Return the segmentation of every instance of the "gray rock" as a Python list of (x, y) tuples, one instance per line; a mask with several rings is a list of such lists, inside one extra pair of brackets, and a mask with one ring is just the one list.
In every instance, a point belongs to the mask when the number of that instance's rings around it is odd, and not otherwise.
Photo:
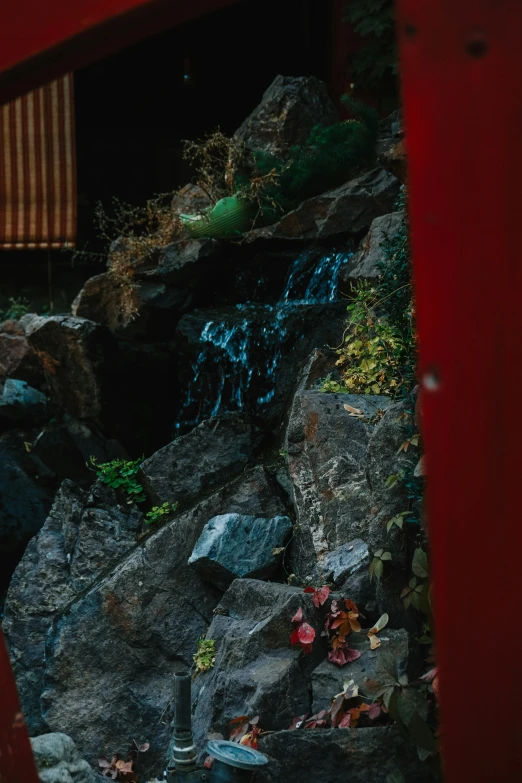
[(55, 316), (51, 317), (25, 316), (21, 321), (24, 325), (26, 335), (30, 345), (38, 355), (45, 371), (46, 377), (53, 399), (62, 410), (77, 418), (97, 418), (100, 414), (102, 406), (102, 385), (100, 379), (100, 373), (104, 358), (104, 344), (108, 338), (102, 326), (86, 319), (69, 316)]
[[(290, 473), (294, 486), (294, 495), (298, 526), (295, 541), (292, 547), (292, 556), (298, 576), (316, 576), (318, 566), (326, 554), (355, 539), (362, 539), (371, 549), (375, 544), (375, 534), (369, 537), (368, 520), (372, 506), (371, 490), (367, 480), (365, 465), (366, 453), (374, 427), (363, 420), (350, 416), (343, 406), (348, 404), (371, 416), (379, 409), (390, 407), (390, 399), (382, 396), (338, 394), (334, 395), (308, 390), (295, 395), (285, 439)], [(379, 530), (379, 542), (383, 539)]]
[[(312, 604), (311, 597), (300, 589), (279, 584), (243, 579), (234, 581), (222, 599), (206, 637), (215, 640), (217, 653), (214, 669), (197, 676), (193, 685), (193, 695), (196, 705), (193, 714), (193, 731), (198, 748), (204, 749), (209, 733), (227, 734), (229, 721), (241, 715), (260, 716), (260, 725), (266, 730), (288, 728), (294, 716), (310, 711), (309, 670), (327, 655), (326, 646), (320, 636), (324, 620)], [(299, 649), (289, 643), (293, 627), (291, 621), (299, 607), (303, 608), (303, 619), (317, 630), (312, 655), (302, 656)]]
[(47, 728), (41, 715), (39, 701), (46, 662), (45, 641), (53, 622), (78, 595), (81, 591), (87, 588), (134, 544), (141, 516), (135, 506), (119, 506), (114, 492), (102, 485), (96, 485), (90, 493), (83, 491), (67, 479), (59, 489), (50, 513), (38, 536), (31, 540), (13, 576), (6, 599), (3, 629), (9, 649), (23, 709), (31, 733), (43, 731)]
[(2, 396), (0, 400), (0, 422), (12, 426), (16, 426), (23, 422), (29, 425), (37, 423), (46, 418), (47, 408), (47, 403), (45, 395), (28, 385), (26, 381), (9, 378), (5, 382)]
[(0, 379), (15, 377), (26, 381), (32, 386), (39, 388), (44, 380), (43, 370), (37, 356), (28, 343), (23, 326), (21, 322), (11, 320), (3, 322), (0, 327)]
[(414, 747), (406, 744), (399, 736), (395, 726), (385, 727), (348, 729), (283, 731), (261, 738), (260, 750), (269, 756), (270, 763), (256, 774), (256, 783), (310, 783), (317, 781), (324, 783), (338, 783), (339, 779), (357, 783), (370, 780), (374, 783), (389, 783), (389, 774), (401, 772), (406, 783), (435, 783), (428, 767), (419, 761)]
[(133, 313), (139, 312), (140, 299), (135, 288), (118, 284), (116, 278), (109, 273), (102, 273), (87, 280), (72, 304), (71, 312), (73, 316), (86, 319), (106, 326), (112, 330), (121, 330), (128, 326), (132, 319)]
[(152, 772), (161, 776), (168, 744), (174, 672), (191, 666), (198, 640), (205, 635), (221, 595), (213, 586), (203, 583), (186, 563), (207, 520), (216, 513), (252, 513), (258, 516), (272, 517), (281, 513), (282, 508), (269, 483), (263, 469), (258, 467), (203, 500), (191, 510), (179, 514), (161, 528), (153, 531), (134, 548), (106, 567), (91, 586), (76, 596), (56, 619), (47, 639), (44, 687), (40, 703), (42, 716), (52, 731), (68, 731), (84, 756), (94, 766), (99, 755), (109, 756), (115, 750), (127, 747), (130, 738), (152, 742), (146, 758)]
[(31, 739), (31, 745), (41, 783), (95, 783), (98, 779), (93, 770), (87, 762), (81, 758), (74, 742), (70, 737), (62, 733), (49, 733)]
[(278, 75), (265, 93), (261, 102), (236, 132), (235, 136), (244, 142), (249, 150), (259, 150), (277, 155), (286, 153), (291, 146), (305, 142), (315, 125), (330, 126), (339, 120), (337, 109), (330, 98), (325, 84), (314, 77), (286, 77)]
[(287, 516), (278, 516), (271, 519), (235, 514), (227, 514), (214, 517), (206, 524), (188, 562), (202, 578), (211, 582), (221, 589), (225, 589), (235, 578), (246, 578), (267, 579), (275, 573), (281, 561), (281, 552), (274, 554), (272, 550), (282, 548), (292, 530), (292, 523)]
[(0, 436), (0, 551), (12, 551), (22, 546), (42, 527), (52, 502), (52, 494), (47, 487), (38, 483), (36, 476), (37, 471), (25, 449), (24, 442), (27, 436), (22, 432), (12, 430)]
[(327, 554), (321, 564), (321, 573), (324, 580), (328, 581), (332, 580), (334, 584), (339, 585), (346, 582), (350, 576), (363, 569), (368, 568), (370, 561), (370, 556), (367, 544), (363, 541), (359, 539), (347, 543)]
[(382, 245), (387, 238), (392, 238), (397, 232), (403, 218), (403, 212), (393, 212), (393, 213), (375, 218), (372, 222), (369, 233), (362, 241), (358, 251), (354, 255), (347, 266), (341, 272), (341, 278), (344, 283), (354, 283), (361, 279), (376, 280), (382, 273), (378, 265), (385, 261)]
[(156, 453), (142, 464), (144, 483), (153, 501), (159, 505), (174, 500), (185, 503), (193, 502), (201, 493), (208, 492), (245, 468), (254, 455), (262, 439), (262, 434), (247, 414), (237, 412), (224, 415), (219, 418), (207, 420), (187, 434), (176, 439)]
[(371, 680), (379, 682), (387, 679), (385, 670), (381, 664), (382, 655), (392, 655), (396, 663), (399, 676), (407, 673), (410, 653), (408, 633), (404, 629), (392, 630), (385, 627), (378, 635), (382, 645), (374, 650), (370, 650), (370, 642), (365, 632), (351, 634), (349, 638), (350, 647), (361, 652), (361, 657), (342, 667), (337, 666), (326, 659), (315, 668), (311, 676), (312, 690), (312, 710), (314, 714), (323, 709), (327, 709), (335, 696), (343, 691), (343, 683), (352, 679), (361, 690), (366, 680)]
[[(405, 619), (399, 595), (407, 580), (403, 571), (407, 561), (403, 533), (397, 528), (387, 532), (385, 522), (408, 507), (407, 491), (400, 481), (390, 489), (386, 487), (387, 478), (402, 469), (413, 470), (417, 457), (413, 450), (397, 453), (408, 434), (407, 403), (393, 403), (389, 398), (325, 393), (307, 389), (297, 394), (292, 405), (285, 441), (290, 473), (294, 487), (294, 502), (297, 519), (295, 536), (290, 549), (291, 562), (295, 573), (302, 579), (311, 578), (315, 583), (319, 578), (325, 556), (344, 544), (360, 539), (367, 545), (371, 557), (381, 546), (392, 553), (392, 560), (386, 567), (387, 578), (370, 585), (368, 575), (363, 569), (349, 578), (343, 590), (350, 589), (350, 596), (365, 613), (388, 612), (391, 625), (402, 627)], [(343, 408), (345, 403), (362, 410), (369, 417), (379, 409), (386, 411), (376, 426), (351, 415)]]
[(295, 240), (304, 239), (309, 240), (334, 237), (341, 234), (349, 234), (356, 237), (368, 229), (375, 218), (392, 211), (400, 189), (400, 183), (396, 177), (379, 167), (358, 177), (339, 187), (304, 202), (274, 225), (252, 231), (248, 236), (248, 242), (276, 239)]

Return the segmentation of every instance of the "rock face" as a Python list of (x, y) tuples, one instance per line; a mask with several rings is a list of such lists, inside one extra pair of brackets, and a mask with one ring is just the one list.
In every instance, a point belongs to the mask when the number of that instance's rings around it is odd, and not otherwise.
[(400, 182), (391, 174), (386, 172), (381, 168), (376, 168), (339, 187), (304, 202), (274, 225), (251, 232), (247, 241), (251, 242), (270, 239), (300, 240), (309, 240), (331, 238), (344, 234), (359, 236), (368, 229), (375, 218), (392, 211), (400, 188)]
[[(82, 289), (72, 304), (72, 315), (79, 318), (84, 318), (103, 325), (112, 330), (119, 330), (128, 326), (129, 319), (125, 313), (127, 308), (124, 304), (129, 296), (129, 289), (117, 284), (114, 277), (107, 273), (102, 273), (87, 280)], [(138, 310), (140, 302), (136, 289), (131, 289), (132, 304), (131, 309)]]
[(193, 731), (198, 748), (204, 749), (209, 733), (226, 734), (229, 721), (241, 715), (260, 716), (260, 724), (265, 730), (287, 728), (296, 716), (310, 711), (309, 671), (326, 653), (326, 646), (320, 642), (314, 646), (314, 654), (303, 659), (298, 649), (290, 645), (291, 621), (299, 607), (303, 607), (304, 617), (316, 630), (318, 640), (322, 624), (321, 615), (314, 609), (309, 595), (304, 594), (302, 590), (284, 585), (241, 579), (234, 582), (222, 599), (206, 636), (215, 640), (217, 653), (214, 669), (196, 677), (193, 687), (193, 697), (196, 704), (193, 716)]
[(259, 749), (269, 757), (270, 763), (256, 774), (256, 783), (302, 783), (306, 781), (320, 781), (324, 783), (338, 783), (340, 778), (347, 781), (361, 781), (370, 780), (374, 783), (390, 783), (392, 773), (402, 773), (405, 783), (433, 783), (433, 777), (428, 768), (419, 761), (415, 750), (404, 743), (394, 727), (322, 730), (316, 729), (277, 732), (262, 739)]
[(2, 396), (0, 400), (0, 427), (9, 428), (24, 423), (29, 425), (38, 423), (45, 419), (47, 412), (47, 403), (45, 395), (29, 386), (25, 381), (10, 378), (5, 381)]
[(45, 520), (52, 501), (52, 494), (49, 488), (36, 481), (37, 468), (27, 452), (23, 442), (28, 435), (15, 431), (11, 431), (0, 436), (0, 552), (12, 551), (25, 544), (30, 537), (39, 531)]
[(399, 229), (403, 216), (402, 212), (394, 212), (387, 215), (384, 215), (373, 220), (368, 234), (361, 243), (359, 248), (350, 261), (346, 268), (342, 270), (341, 276), (344, 283), (356, 282), (361, 279), (375, 280), (382, 274), (378, 265), (385, 261), (382, 244), (386, 239), (395, 235)]
[(71, 738), (65, 734), (59, 733), (43, 734), (30, 740), (41, 783), (97, 783), (98, 778), (88, 763), (80, 757), (75, 744)]
[(282, 549), (292, 530), (292, 523), (287, 516), (278, 516), (270, 519), (234, 514), (227, 514), (214, 517), (207, 523), (199, 539), (188, 562), (203, 579), (211, 582), (221, 589), (226, 589), (235, 578), (249, 578), (266, 579), (274, 575), (281, 560)]
[(324, 580), (328, 582), (332, 582), (338, 586), (346, 583), (349, 577), (368, 567), (370, 563), (370, 555), (368, 547), (364, 541), (358, 539), (342, 545), (333, 551), (326, 554), (321, 564), (321, 569)]
[(338, 113), (327, 92), (326, 85), (315, 77), (286, 77), (279, 75), (266, 91), (261, 102), (236, 132), (235, 136), (243, 141), (249, 150), (259, 150), (277, 155), (286, 153), (290, 146), (305, 142), (315, 125), (330, 126), (339, 120)]
[(135, 507), (119, 506), (114, 492), (101, 485), (95, 486), (92, 492), (85, 492), (68, 480), (60, 488), (50, 513), (38, 536), (31, 540), (13, 577), (7, 596), (3, 628), (9, 647), (23, 709), (31, 732), (35, 733), (47, 729), (41, 714), (39, 702), (46, 662), (45, 655), (45, 640), (53, 621), (73, 599), (134, 544), (141, 516)]
[(404, 630), (391, 630), (385, 629), (379, 635), (381, 646), (372, 651), (365, 632), (358, 634), (354, 633), (350, 635), (350, 647), (361, 652), (361, 656), (347, 666), (339, 667), (326, 659), (314, 669), (311, 676), (312, 698), (312, 710), (314, 714), (323, 709), (327, 709), (335, 695), (342, 692), (344, 683), (347, 679), (354, 680), (357, 686), (362, 689), (366, 680), (374, 680), (379, 682), (385, 679), (385, 672), (382, 667), (383, 656), (392, 656), (396, 663), (399, 676), (406, 675), (408, 668), (410, 651), (408, 633)]
[[(176, 439), (143, 463), (142, 470), (145, 485), (154, 503), (160, 504), (174, 500), (184, 503), (192, 502), (202, 493), (206, 492), (222, 483), (227, 477), (244, 469), (253, 457), (262, 439), (262, 433), (254, 425), (248, 415), (238, 412), (225, 415), (221, 418), (207, 420), (186, 435)], [(195, 459), (199, 463), (195, 470)]]
[[(415, 456), (397, 452), (407, 436), (407, 419), (403, 403), (391, 404), (389, 398), (351, 395), (331, 395), (312, 390), (302, 390), (294, 399), (286, 435), (285, 447), (288, 453), (288, 465), (294, 489), (294, 501), (297, 517), (296, 534), (291, 546), (291, 561), (296, 574), (301, 578), (311, 577), (314, 582), (332, 570), (327, 554), (356, 539), (363, 539), (371, 555), (382, 546), (392, 553), (391, 577), (394, 572), (398, 580), (405, 563), (405, 554), (400, 530), (387, 532), (385, 523), (408, 506), (405, 490), (398, 482), (392, 489), (386, 488), (386, 478), (402, 469), (415, 468)], [(389, 613), (393, 623), (404, 621), (403, 614), (395, 593), (400, 594), (400, 588), (389, 577), (386, 595), (379, 596), (382, 587), (377, 587), (377, 604), (373, 604), (367, 569), (363, 569), (348, 579), (345, 589), (349, 589), (353, 600), (370, 613), (378, 609)], [(350, 415), (343, 407), (345, 403), (362, 410), (370, 418), (379, 408), (386, 413), (375, 426)]]
[(6, 321), (0, 325), (0, 379), (11, 377), (18, 378), (38, 387), (43, 380), (43, 373), (38, 359), (30, 347), (26, 337), (24, 329), (21, 323), (16, 321)]
[(215, 588), (202, 582), (187, 564), (188, 558), (206, 522), (217, 513), (252, 513), (269, 518), (281, 513), (282, 508), (262, 469), (258, 468), (208, 497), (191, 510), (181, 514), (145, 539), (112, 568), (108, 568), (88, 590), (77, 596), (66, 612), (57, 618), (47, 640), (45, 681), (41, 701), (42, 716), (53, 731), (69, 731), (84, 756), (93, 764), (100, 754), (108, 755), (116, 749), (126, 747), (130, 737), (152, 742), (147, 759), (161, 774), (168, 741), (174, 672), (191, 665), (198, 641), (205, 634), (221, 595)]
[(39, 317), (34, 315), (26, 326), (26, 333), (30, 346), (34, 349), (43, 365), (48, 383), (55, 401), (64, 411), (77, 418), (95, 419), (100, 415), (102, 404), (102, 392), (99, 378), (104, 356), (103, 351), (103, 329), (100, 325), (85, 319), (67, 316)]

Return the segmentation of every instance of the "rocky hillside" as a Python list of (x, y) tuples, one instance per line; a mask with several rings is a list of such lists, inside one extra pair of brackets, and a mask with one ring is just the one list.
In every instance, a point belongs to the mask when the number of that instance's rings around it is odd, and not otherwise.
[[(0, 535), (3, 559), (13, 573), (7, 594), (3, 625), (31, 735), (64, 734), (72, 738), (81, 756), (97, 769), (99, 757), (125, 751), (131, 741), (151, 743), (139, 764), (140, 782), (162, 775), (170, 741), (174, 674), (191, 666), (204, 638), (212, 662), (198, 666), (193, 685), (193, 729), (203, 759), (208, 737), (229, 737), (233, 720), (244, 715), (245, 730), (270, 760), (256, 781), (363, 780), (420, 782), (430, 780), (434, 738), (422, 736), (432, 701), (418, 684), (425, 667), (418, 640), (423, 631), (418, 612), (406, 610), (403, 599), (417, 542), (392, 523), (409, 507), (408, 486), (389, 477), (412, 475), (420, 458), (412, 437), (415, 416), (413, 399), (323, 392), (322, 380), (335, 371), (333, 350), (345, 330), (345, 295), (354, 281), (378, 278), (383, 239), (397, 231), (402, 217), (394, 209), (404, 173), (396, 117), (382, 123), (378, 162), (339, 187), (309, 199), (271, 226), (255, 229), (241, 243), (180, 237), (134, 268), (132, 293), (136, 318), (123, 318), (122, 290), (109, 270), (86, 282), (70, 314), (3, 323), (0, 334), (0, 369), (3, 373)], [(304, 128), (334, 122), (336, 112), (319, 81), (279, 77), (239, 133), (252, 148), (295, 145)], [(191, 185), (174, 201), (173, 210), (185, 211), (202, 195)], [(74, 756), (67, 737), (52, 740), (57, 765)], [(90, 462), (92, 456), (100, 467), (121, 459), (116, 477)]]

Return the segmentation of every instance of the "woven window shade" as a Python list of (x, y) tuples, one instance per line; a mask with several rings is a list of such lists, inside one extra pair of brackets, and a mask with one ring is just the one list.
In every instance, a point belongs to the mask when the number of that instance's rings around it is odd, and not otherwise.
[(56, 249), (74, 246), (76, 237), (76, 177), (73, 76), (68, 75), (0, 107), (0, 250), (25, 249)]

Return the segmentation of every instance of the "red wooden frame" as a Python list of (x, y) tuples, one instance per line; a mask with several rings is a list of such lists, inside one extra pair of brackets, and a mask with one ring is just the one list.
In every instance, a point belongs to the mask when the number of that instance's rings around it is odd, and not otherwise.
[(17, 692), (3, 635), (0, 628), (0, 691), (1, 697), (0, 720), (0, 783), (39, 783), (39, 779), (34, 762), (29, 739), (21, 711)]
[(90, 63), (140, 39), (240, 1), (236, 0), (0, 0), (0, 105), (67, 72)]
[[(436, 605), (437, 652), (441, 673), (442, 748), (446, 783), (508, 782), (520, 777), (522, 766), (522, 679), (518, 671), (522, 656), (522, 632), (518, 629), (520, 536), (518, 479), (522, 423), (519, 408), (522, 373), (520, 325), (522, 274), (520, 229), (522, 164), (519, 148), (522, 135), (522, 0), (397, 0), (409, 166), (409, 190), (423, 397), (423, 418), (429, 480), (429, 518)], [(1, 0), (0, 15), (0, 102), (150, 33), (235, 0), (63, 0)], [(12, 681), (6, 674), (7, 661), (0, 637), (0, 684), (2, 688), (1, 760), (5, 763), (4, 741), (13, 711)], [(10, 747), (23, 755), (28, 749), (25, 729), (18, 727)], [(9, 783), (34, 782), (29, 752), (26, 772), (8, 777)]]
[(507, 782), (522, 777), (522, 632), (517, 621), (520, 604), (520, 452), (522, 441), (522, 419), (518, 410), (522, 385), (521, 298), (522, 291), (521, 192), (522, 170), (522, 2), (518, 0), (398, 0), (400, 42), (407, 144), (409, 155), (409, 191), (423, 403), (423, 421), (429, 482), (429, 522), (435, 592), (437, 654), (441, 673), (442, 747), (446, 783)]

